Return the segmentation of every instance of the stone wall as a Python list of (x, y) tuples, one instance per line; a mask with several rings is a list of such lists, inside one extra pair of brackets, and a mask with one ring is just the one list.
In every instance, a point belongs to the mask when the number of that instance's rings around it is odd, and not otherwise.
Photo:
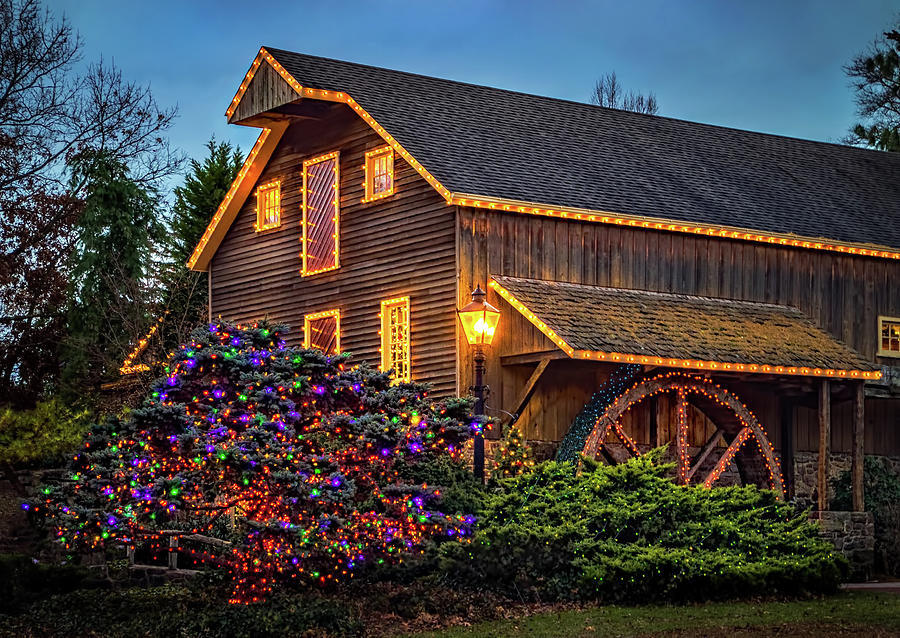
[[(794, 460), (794, 500), (805, 506), (815, 506), (817, 502), (817, 492), (818, 454), (814, 452), (796, 452)], [(831, 481), (839, 477), (842, 472), (851, 470), (852, 458), (850, 454), (832, 452), (829, 473), (829, 501), (833, 496), (831, 485)], [(900, 475), (900, 457), (880, 457), (887, 460), (894, 472)]]
[(874, 564), (874, 548), (875, 544), (873, 515), (869, 512), (821, 511), (813, 511), (810, 515), (811, 520), (817, 521), (820, 526), (822, 536), (831, 542), (849, 561), (851, 569), (851, 580), (866, 580), (871, 576)]

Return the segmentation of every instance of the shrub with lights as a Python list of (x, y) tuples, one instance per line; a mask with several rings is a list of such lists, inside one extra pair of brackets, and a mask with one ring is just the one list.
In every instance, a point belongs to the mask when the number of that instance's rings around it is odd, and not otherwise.
[(500, 488), (486, 496), (473, 542), (464, 545), (446, 544), (440, 548), (442, 573), (453, 582), (535, 600), (593, 600), (630, 603), (719, 599), (834, 592), (847, 572), (847, 562), (820, 534), (818, 526), (770, 491), (751, 487), (710, 488), (678, 485), (668, 478), (674, 464), (660, 463), (663, 448), (615, 466), (601, 465), (584, 458), (580, 473), (572, 463), (546, 462), (512, 478), (499, 479)]
[(413, 480), (415, 468), (444, 458), (457, 463), (467, 440), (481, 424), (468, 418), (469, 404), (461, 400), (432, 401), (423, 385), (390, 383), (389, 376), (362, 365), (350, 366), (347, 355), (328, 356), (320, 351), (289, 347), (283, 339), (284, 327), (264, 324), (244, 328), (219, 322), (195, 332), (190, 343), (175, 353), (144, 405), (122, 420), (113, 420), (95, 427), (81, 452), (70, 462), (71, 480), (64, 488), (46, 488), (44, 498), (26, 506), (47, 517), (56, 537), (67, 551), (152, 543), (165, 552), (163, 530), (205, 535), (228, 542), (194, 554), (201, 561), (230, 570), (234, 582), (233, 603), (261, 600), (277, 583), (286, 581), (327, 584), (346, 579), (366, 565), (401, 561), (436, 539), (468, 540), (474, 523), (472, 516), (442, 512), (440, 488)]
[(517, 476), (529, 470), (535, 465), (532, 448), (527, 444), (520, 428), (513, 426), (506, 429), (505, 436), (495, 450), (493, 466), (491, 472), (491, 478), (495, 480)]

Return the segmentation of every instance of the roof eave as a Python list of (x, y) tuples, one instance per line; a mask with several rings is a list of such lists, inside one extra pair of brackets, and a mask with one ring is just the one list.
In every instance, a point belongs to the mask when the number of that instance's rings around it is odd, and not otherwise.
[(819, 238), (726, 226), (702, 225), (676, 220), (565, 206), (554, 206), (549, 204), (489, 196), (452, 192), (450, 196), (450, 203), (468, 207), (505, 212), (512, 212), (650, 230), (673, 232), (725, 239), (734, 239), (771, 245), (837, 252), (849, 255), (875, 257), (900, 260), (900, 251), (887, 246), (842, 242), (824, 238)]
[(833, 369), (780, 364), (756, 364), (654, 356), (630, 353), (606, 352), (576, 349), (568, 343), (539, 317), (500, 283), (492, 279), (488, 285), (572, 359), (589, 360), (619, 364), (634, 364), (666, 367), (707, 372), (763, 374), (843, 379), (852, 380), (876, 380), (881, 378), (881, 372), (877, 370)]

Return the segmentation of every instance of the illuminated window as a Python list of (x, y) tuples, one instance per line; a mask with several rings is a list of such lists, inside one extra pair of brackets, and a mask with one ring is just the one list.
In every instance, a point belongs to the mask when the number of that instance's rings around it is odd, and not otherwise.
[(879, 317), (879, 334), (880, 338), (878, 355), (892, 357), (900, 357), (900, 318), (886, 317)]
[(335, 354), (340, 352), (340, 313), (338, 309), (325, 311), (311, 314), (304, 316), (304, 347), (320, 349), (327, 354)]
[(339, 154), (335, 151), (303, 162), (303, 174), (302, 267), (301, 274), (305, 276), (339, 268)]
[(393, 369), (395, 382), (407, 382), (411, 381), (410, 366), (409, 303), (409, 297), (403, 297), (381, 301), (381, 368), (385, 371)]
[(259, 186), (256, 191), (257, 203), (257, 213), (256, 230), (257, 232), (281, 226), (280, 225), (281, 185), (280, 181), (275, 181)]
[(376, 200), (394, 194), (394, 156), (392, 147), (386, 146), (366, 153), (365, 171), (366, 175), (365, 186), (365, 198), (361, 201), (366, 202)]

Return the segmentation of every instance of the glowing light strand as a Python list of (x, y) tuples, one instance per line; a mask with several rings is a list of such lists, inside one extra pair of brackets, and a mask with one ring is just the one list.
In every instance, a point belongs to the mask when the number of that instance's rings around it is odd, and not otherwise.
[(509, 291), (492, 279), (488, 285), (518, 311), (571, 358), (619, 363), (639, 364), (721, 372), (746, 372), (750, 373), (858, 379), (881, 379), (881, 370), (870, 371), (858, 370), (829, 369), (773, 364), (757, 364), (674, 358), (623, 353), (582, 350), (577, 350), (564, 341), (561, 337)]

